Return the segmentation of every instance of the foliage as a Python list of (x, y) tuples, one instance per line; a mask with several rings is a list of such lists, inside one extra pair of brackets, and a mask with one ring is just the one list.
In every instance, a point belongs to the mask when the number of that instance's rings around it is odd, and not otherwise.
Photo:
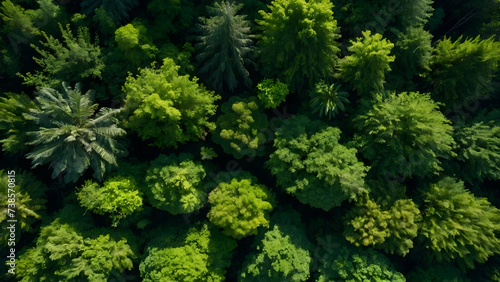
[(141, 209), (142, 209), (142, 197), (136, 182), (132, 177), (114, 177), (105, 181), (101, 187), (98, 183), (97, 183), (88, 179), (77, 194), (77, 196), (81, 206), (86, 208), (91, 211), (101, 215), (108, 214), (113, 221), (112, 226), (116, 227), (121, 219)]
[(346, 226), (344, 230), (344, 234), (347, 240), (357, 246), (372, 246), (383, 249), (391, 254), (395, 252), (400, 255), (405, 256), (413, 246), (413, 240), (417, 235), (418, 225), (422, 219), (418, 208), (411, 199), (398, 199), (392, 206), (386, 207), (382, 207), (377, 203), (368, 198), (361, 202), (347, 213), (345, 218)]
[(430, 17), (433, 15), (434, 9), (432, 5), (434, 1), (432, 0), (405, 0), (400, 2), (401, 6), (399, 10), (398, 19), (403, 31), (407, 31), (411, 29), (411, 28), (422, 27), (426, 24)]
[(286, 192), (295, 196), (302, 203), (327, 211), (336, 206), (340, 206), (341, 202), (347, 199), (352, 200), (365, 191), (364, 177), (368, 168), (356, 159), (356, 149), (345, 147), (339, 143), (341, 130), (329, 126), (319, 121), (312, 121), (304, 116), (296, 116), (285, 121), (282, 127), (278, 128), (274, 142), (275, 152), (271, 154), (267, 166), (276, 178), (277, 184), (283, 188)]
[(139, 1), (137, 0), (85, 0), (81, 2), (81, 6), (84, 13), (88, 15), (92, 14), (97, 9), (102, 7), (111, 17), (116, 23), (124, 22), (128, 17), (129, 12), (136, 6), (138, 5)]
[(416, 267), (408, 276), (409, 281), (421, 282), (442, 281), (468, 282), (472, 281), (467, 278), (463, 272), (458, 268), (452, 264), (448, 263), (433, 263), (425, 267)]
[(170, 228), (166, 230), (157, 230), (152, 232), (155, 236), (151, 243), (146, 248), (146, 255), (139, 267), (143, 281), (149, 282), (154, 281), (224, 281), (224, 277), (226, 270), (230, 263), (232, 254), (232, 250), (236, 248), (236, 242), (224, 235), (211, 224), (201, 223), (186, 230), (182, 229)]
[(28, 72), (25, 76), (21, 75), (26, 85), (41, 87), (55, 87), (59, 85), (64, 81), (71, 83), (75, 83), (87, 79), (101, 78), (101, 74), (104, 67), (104, 64), (101, 58), (101, 51), (96, 38), (94, 45), (92, 42), (90, 34), (87, 28), (79, 28), (75, 38), (68, 24), (64, 29), (62, 25), (59, 25), (61, 31), (64, 44), (58, 39), (41, 32), (46, 42), (40, 42), (42, 48), (32, 44), (31, 47), (35, 49), (41, 56), (40, 58), (33, 58), (36, 63), (42, 68), (33, 74)]
[(367, 113), (356, 118), (361, 141), (361, 150), (364, 156), (370, 160), (377, 173), (394, 176), (411, 177), (415, 175), (424, 177), (442, 170), (439, 158), (445, 158), (453, 154), (452, 149), (454, 142), (451, 135), (453, 130), (450, 123), (438, 109), (438, 105), (432, 100), (428, 94), (421, 94), (417, 92), (403, 93), (398, 94), (391, 92), (386, 95), (376, 94), (373, 103), (373, 107)]
[(310, 250), (312, 250), (312, 245), (307, 238), (305, 231), (305, 227), (300, 220), (300, 214), (293, 210), (289, 210), (273, 215), (270, 229), (265, 232), (260, 232), (256, 238), (256, 252), (247, 255), (246, 261), (239, 274), (241, 281), (306, 281), (309, 277), (309, 271), (311, 260)]
[(325, 259), (321, 261), (318, 269), (319, 277), (315, 280), (319, 282), (330, 281), (345, 281), (349, 282), (360, 281), (406, 281), (403, 275), (395, 270), (394, 266), (390, 262), (385, 256), (371, 249), (362, 249), (342, 244), (338, 244), (337, 248), (333, 250), (333, 253)]
[(500, 180), (500, 126), (495, 125), (493, 122), (487, 123), (475, 123), (470, 126), (461, 128), (457, 130), (454, 136), (458, 146), (457, 160), (461, 161), (462, 167), (460, 170), (460, 176), (469, 182), (473, 182), (477, 180), (481, 182), (487, 179), (496, 180)]
[(208, 147), (204, 147), (203, 145), (200, 149), (200, 153), (202, 161), (203, 160), (211, 160), (217, 157), (218, 156), (213, 149), (214, 148)]
[(456, 261), (461, 266), (473, 268), (475, 262), (485, 262), (489, 257), (500, 253), (500, 238), (496, 235), (500, 230), (500, 210), (490, 204), (486, 198), (477, 198), (464, 188), (463, 183), (448, 177), (432, 185), (424, 195), (425, 204), (423, 222), (420, 233), (421, 238), (426, 248), (430, 250), (430, 257), (438, 262), (447, 261)]
[(265, 109), (266, 108), (275, 108), (279, 106), (285, 99), (289, 92), (287, 85), (283, 83), (277, 78), (275, 82), (273, 79), (265, 79), (257, 85), (258, 92), (257, 94)]
[[(34, 223), (42, 218), (45, 209), (46, 197), (44, 193), (48, 188), (42, 183), (31, 173), (23, 171), (22, 172), (16, 171), (12, 174), (4, 170), (0, 170), (0, 221), (2, 230), (7, 230), (8, 223), (7, 222), (8, 219), (17, 219), (16, 225), (22, 230), (16, 230), (18, 239), (21, 231), (26, 232), (30, 232), (34, 231)], [(4, 231), (4, 235), (0, 239), (0, 244), (5, 247), (9, 233)], [(10, 214), (9, 210), (13, 211), (14, 218), (9, 218)], [(10, 175), (14, 177), (14, 182), (8, 180)], [(14, 183), (15, 187), (9, 187), (9, 183)], [(15, 199), (15, 202), (8, 201), (10, 198)], [(15, 207), (9, 206), (9, 204), (14, 204)]]
[(5, 97), (0, 97), (0, 131), (2, 150), (13, 154), (25, 152), (27, 146), (26, 145), (28, 138), (26, 132), (33, 130), (33, 125), (29, 123), (23, 115), (36, 107), (32, 100), (25, 94), (6, 93)]
[(119, 28), (115, 31), (115, 40), (117, 43), (118, 48), (126, 59), (135, 66), (139, 66), (143, 62), (155, 57), (155, 53), (159, 50), (152, 44), (151, 40), (146, 36), (146, 29), (141, 23), (135, 22), (135, 23), (126, 25)]
[(165, 58), (162, 65), (158, 70), (153, 67), (140, 70), (140, 74), (135, 78), (130, 74), (123, 88), (126, 98), (126, 107), (132, 114), (125, 122), (126, 126), (136, 131), (143, 140), (152, 138), (156, 139), (153, 144), (158, 147), (175, 147), (188, 141), (194, 141), (206, 134), (206, 130), (211, 130), (215, 129), (215, 124), (207, 120), (215, 114), (217, 106), (213, 103), (221, 98), (197, 83), (197, 77), (190, 80), (188, 75), (178, 76), (178, 67), (171, 58)]
[(395, 60), (395, 56), (390, 56), (391, 51), (395, 45), (388, 40), (383, 38), (382, 35), (377, 33), (371, 36), (371, 30), (363, 31), (363, 37), (358, 37), (356, 41), (350, 40), (352, 46), (347, 48), (352, 54), (343, 58), (339, 64), (339, 68), (342, 79), (351, 84), (352, 88), (356, 90), (359, 95), (365, 95), (372, 91), (380, 91), (384, 89), (385, 77), (385, 73), (391, 70), (389, 64)]
[(252, 183), (251, 179), (232, 179), (230, 183), (220, 183), (217, 188), (210, 192), (208, 197), (211, 207), (207, 216), (210, 221), (216, 225), (223, 228), (225, 234), (239, 240), (245, 236), (257, 234), (257, 228), (261, 226), (269, 227), (269, 214), (273, 208), (274, 201), (274, 197), (268, 189), (263, 185)]
[(0, 30), (5, 34), (11, 33), (11, 36), (17, 35), (17, 37), (26, 38), (31, 38), (35, 36), (40, 34), (38, 27), (34, 24), (32, 16), (23, 8), (19, 5), (17, 5), (10, 0), (3, 0), (0, 5), (0, 17), (4, 23)]
[(212, 136), (212, 140), (223, 147), (225, 153), (232, 154), (235, 158), (239, 159), (245, 156), (261, 156), (265, 153), (262, 146), (266, 141), (266, 137), (262, 131), (268, 127), (269, 125), (266, 115), (260, 111), (258, 101), (256, 97), (252, 97), (248, 99), (242, 99), (238, 96), (234, 96), (221, 106), (222, 115), (219, 116), (216, 122), (217, 127)]
[(164, 155), (160, 155), (156, 160), (152, 161), (147, 173), (146, 179), (147, 185), (146, 194), (151, 205), (158, 209), (165, 210), (173, 214), (190, 213), (201, 208), (205, 204), (207, 197), (207, 192), (202, 184), (202, 182), (206, 175), (205, 171), (201, 163), (193, 161), (191, 155), (187, 154), (181, 154), (178, 156), (172, 154), (168, 156)]
[(198, 45), (200, 52), (197, 58), (201, 65), (198, 71), (202, 74), (207, 74), (207, 81), (210, 86), (219, 91), (222, 91), (224, 85), (233, 92), (241, 79), (247, 87), (251, 84), (249, 74), (244, 65), (249, 63), (248, 55), (251, 51), (252, 37), (249, 22), (241, 15), (237, 15), (238, 11), (242, 8), (242, 4), (237, 5), (231, 2), (223, 1), (216, 2), (211, 6), (207, 8), (212, 17), (208, 18), (202, 18), (201, 30), (204, 34), (198, 38), (200, 42)]
[(311, 102), (310, 100), (310, 105), (314, 113), (319, 112), (319, 117), (324, 116), (323, 115), (329, 119), (333, 118), (338, 113), (339, 109), (345, 111), (344, 103), (350, 103), (347, 98), (349, 94), (343, 91), (339, 91), (340, 85), (335, 86), (334, 84), (328, 85), (323, 81), (321, 81), (315, 85), (315, 90), (310, 92)]
[(93, 176), (100, 180), (111, 166), (116, 166), (116, 158), (126, 153), (125, 149), (115, 138), (125, 135), (125, 131), (116, 125), (117, 120), (114, 116), (121, 110), (117, 109), (102, 108), (95, 115), (98, 105), (92, 102), (93, 91), (89, 90), (85, 94), (81, 94), (81, 84), (76, 84), (73, 90), (67, 83), (63, 83), (62, 93), (50, 88), (44, 88), (35, 93), (37, 108), (30, 111), (23, 116), (37, 125), (36, 130), (27, 133), (31, 141), (27, 144), (34, 146), (31, 152), (26, 155), (28, 159), (32, 159), (33, 168), (43, 164), (48, 164), (53, 169), (52, 178), (64, 175), (64, 182), (76, 182), (89, 166), (94, 170)]
[(488, 94), (491, 90), (491, 77), (497, 70), (500, 59), (500, 43), (495, 41), (493, 37), (483, 40), (478, 36), (473, 39), (468, 38), (464, 40), (460, 37), (452, 43), (451, 38), (446, 37), (438, 41), (433, 53), (430, 67), (432, 70), (428, 77), (430, 86), (434, 89), (433, 96), (437, 101), (445, 102), (448, 107), (468, 99), (477, 98), (482, 95)]
[(85, 237), (73, 226), (58, 219), (56, 219), (50, 224), (42, 228), (40, 235), (36, 240), (36, 246), (25, 251), (19, 258), (16, 270), (16, 274), (20, 281), (42, 281), (47, 280), (67, 281), (72, 279), (79, 280), (84, 279), (92, 281), (107, 281), (112, 271), (116, 271), (120, 272), (126, 269), (131, 269), (133, 265), (131, 259), (134, 255), (130, 247), (127, 243), (126, 238), (116, 241), (106, 234), (99, 235), (95, 238)]
[(157, 31), (159, 37), (163, 37), (167, 34), (175, 34), (193, 25), (194, 19), (196, 14), (195, 11), (195, 4), (189, 0), (153, 0), (148, 3), (148, 12), (154, 16), (153, 27), (153, 29)]
[(271, 12), (259, 11), (263, 19), (256, 20), (262, 32), (259, 38), (260, 56), (264, 70), (264, 74), (270, 77), (278, 77), (289, 86), (291, 90), (297, 92), (312, 85), (321, 79), (332, 75), (337, 61), (337, 54), (340, 50), (335, 40), (339, 38), (339, 29), (332, 13), (333, 4), (327, 0), (316, 1), (296, 0), (274, 0), (268, 7)]

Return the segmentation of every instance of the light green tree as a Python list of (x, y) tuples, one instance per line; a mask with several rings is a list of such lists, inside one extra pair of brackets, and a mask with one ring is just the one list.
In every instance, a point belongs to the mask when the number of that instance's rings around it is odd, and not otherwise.
[(103, 178), (104, 174), (116, 165), (117, 158), (126, 154), (126, 149), (116, 140), (127, 132), (117, 126), (116, 114), (120, 112), (120, 109), (101, 108), (96, 114), (98, 104), (93, 104), (93, 91), (89, 90), (85, 94), (81, 94), (81, 84), (76, 84), (73, 90), (67, 83), (62, 83), (62, 93), (52, 88), (44, 88), (35, 93), (37, 107), (24, 114), (25, 118), (37, 125), (35, 130), (27, 133), (30, 140), (29, 144), (33, 149), (25, 156), (32, 160), (33, 168), (47, 163), (53, 170), (52, 177), (64, 176), (64, 182), (76, 182), (90, 166), (94, 171), (93, 176), (99, 180)]
[(302, 203), (327, 211), (341, 204), (345, 199), (353, 200), (366, 191), (364, 180), (368, 168), (358, 161), (356, 155), (356, 149), (345, 147), (339, 143), (341, 130), (328, 126), (320, 121), (312, 121), (305, 116), (298, 115), (285, 121), (283, 125), (277, 130), (274, 142), (275, 152), (271, 154), (267, 166), (275, 177), (278, 185), (288, 193), (293, 195)]
[(373, 107), (367, 113), (356, 118), (357, 126), (359, 130), (359, 138), (361, 151), (366, 159), (370, 160), (375, 173), (382, 175), (409, 177), (416, 175), (423, 177), (438, 173), (442, 170), (440, 158), (447, 158), (454, 155), (452, 148), (455, 143), (452, 137), (453, 128), (450, 123), (438, 109), (438, 105), (430, 98), (429, 94), (422, 94), (417, 92), (399, 93), (390, 92), (385, 94), (376, 94), (373, 103)]
[(158, 50), (153, 44), (146, 34), (147, 32), (145, 27), (141, 24), (137, 22), (133, 22), (135, 23), (125, 25), (119, 28), (115, 32), (115, 40), (117, 44), (118, 49), (128, 62), (132, 63), (134, 66), (138, 66), (142, 65), (144, 61), (152, 60), (155, 56)]
[(130, 114), (125, 125), (138, 133), (143, 140), (154, 138), (154, 146), (161, 147), (176, 147), (180, 144), (199, 139), (215, 128), (215, 124), (207, 120), (216, 113), (217, 105), (213, 104), (221, 97), (197, 83), (198, 78), (189, 79), (188, 75), (181, 76), (177, 73), (179, 68), (171, 58), (165, 58), (162, 65), (158, 70), (154, 67), (141, 69), (137, 77), (129, 76), (122, 90), (126, 95), (126, 108)]
[(363, 37), (359, 37), (354, 41), (350, 41), (352, 45), (348, 49), (352, 54), (343, 58), (339, 64), (340, 75), (343, 80), (350, 83), (352, 88), (356, 90), (359, 95), (366, 95), (372, 91), (380, 91), (384, 89), (385, 77), (385, 73), (391, 70), (389, 64), (395, 60), (395, 56), (390, 56), (391, 51), (395, 45), (388, 40), (383, 38), (382, 35), (377, 33), (372, 35), (370, 30), (363, 31)]
[(269, 230), (258, 234), (255, 241), (255, 251), (247, 256), (244, 264), (239, 273), (239, 281), (306, 281), (310, 275), (311, 254), (312, 246), (306, 235), (306, 229), (300, 219), (300, 214), (293, 210), (286, 210), (273, 214), (271, 220), (271, 224)]
[(457, 262), (461, 267), (474, 268), (474, 263), (484, 263), (490, 257), (500, 253), (500, 239), (497, 234), (500, 230), (500, 210), (490, 204), (486, 198), (477, 198), (464, 188), (463, 182), (447, 177), (434, 184), (430, 185), (429, 189), (424, 194), (423, 224), (419, 233), (421, 239), (426, 248), (430, 251), (430, 258), (439, 262)]
[(192, 160), (192, 156), (188, 154), (181, 154), (178, 156), (172, 154), (168, 156), (161, 155), (151, 163), (146, 176), (147, 187), (146, 192), (149, 202), (156, 208), (167, 211), (173, 214), (190, 213), (199, 209), (206, 203), (207, 197), (207, 193), (202, 182), (206, 175), (204, 168), (200, 162), (196, 162)]
[(232, 92), (237, 86), (240, 80), (248, 87), (251, 83), (249, 74), (244, 65), (249, 63), (248, 55), (252, 50), (251, 46), (253, 37), (250, 33), (250, 26), (244, 15), (237, 15), (238, 11), (242, 8), (242, 4), (237, 5), (234, 3), (226, 1), (214, 2), (214, 4), (207, 9), (212, 16), (209, 18), (202, 18), (201, 30), (203, 34), (199, 38), (200, 43), (197, 45), (200, 52), (197, 57), (198, 60), (201, 64), (199, 70), (200, 74), (206, 74), (208, 84), (215, 89), (222, 92), (224, 85)]
[(231, 262), (232, 250), (236, 248), (236, 242), (232, 239), (222, 234), (216, 227), (209, 223), (199, 223), (189, 228), (173, 228), (153, 230), (150, 242), (146, 247), (145, 252), (145, 257), (142, 261), (139, 267), (143, 281), (149, 282), (156, 281), (225, 281), (225, 273)]
[(269, 227), (269, 213), (272, 211), (274, 203), (274, 197), (268, 189), (264, 185), (256, 184), (250, 179), (239, 179), (233, 178), (230, 183), (223, 182), (218, 185), (217, 188), (210, 192), (208, 199), (211, 206), (207, 216), (210, 221), (223, 229), (223, 233), (236, 239), (240, 239), (247, 236), (257, 234), (257, 228), (262, 226)]
[(256, 20), (262, 32), (259, 38), (258, 45), (265, 74), (269, 77), (279, 77), (281, 81), (287, 84), (292, 91), (297, 92), (314, 85), (318, 80), (332, 75), (337, 62), (337, 54), (340, 50), (336, 41), (340, 36), (336, 21), (333, 17), (333, 5), (331, 1), (325, 0), (314, 1), (298, 0), (274, 0), (268, 6), (269, 12), (259, 11), (263, 19)]
[(225, 153), (232, 154), (235, 158), (239, 159), (245, 156), (261, 156), (265, 154), (263, 144), (267, 141), (266, 137), (262, 131), (269, 126), (267, 116), (261, 110), (257, 98), (253, 97), (247, 99), (243, 99), (237, 96), (233, 96), (225, 103), (221, 107), (222, 115), (219, 116), (216, 122), (217, 127), (212, 136), (212, 140), (223, 147)]
[(279, 106), (285, 99), (289, 92), (287, 85), (283, 83), (277, 78), (275, 82), (273, 79), (265, 79), (257, 85), (258, 92), (257, 94), (265, 109), (266, 108), (275, 108)]
[(80, 205), (95, 213), (103, 215), (108, 215), (112, 220), (112, 226), (115, 227), (119, 224), (120, 220), (133, 213), (142, 209), (142, 196), (138, 186), (134, 179), (131, 177), (114, 177), (105, 181), (102, 186), (95, 182), (90, 180), (86, 181), (85, 183), (77, 193), (77, 197), (80, 203)]

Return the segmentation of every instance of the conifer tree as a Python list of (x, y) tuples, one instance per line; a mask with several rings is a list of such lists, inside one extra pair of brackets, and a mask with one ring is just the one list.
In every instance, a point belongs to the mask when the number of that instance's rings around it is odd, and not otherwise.
[(244, 65), (249, 63), (248, 55), (251, 51), (252, 37), (250, 30), (249, 22), (245, 20), (245, 16), (237, 15), (238, 11), (242, 8), (241, 4), (237, 5), (234, 3), (226, 1), (219, 2), (216, 2), (208, 8), (212, 17), (207, 19), (203, 18), (201, 28), (203, 35), (199, 37), (200, 43), (197, 45), (200, 52), (197, 58), (201, 65), (199, 70), (200, 74), (207, 74), (206, 80), (209, 85), (218, 91), (222, 91), (224, 86), (233, 91), (241, 80), (248, 87), (251, 82), (249, 78), (249, 74)]

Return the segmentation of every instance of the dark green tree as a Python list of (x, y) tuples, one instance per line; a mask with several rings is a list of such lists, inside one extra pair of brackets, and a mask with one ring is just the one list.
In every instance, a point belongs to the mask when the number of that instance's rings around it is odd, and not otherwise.
[(368, 168), (356, 159), (356, 149), (345, 147), (339, 143), (341, 130), (328, 126), (320, 121), (312, 121), (304, 116), (296, 116), (285, 121), (283, 125), (277, 130), (274, 142), (275, 151), (270, 157), (267, 166), (275, 177), (278, 185), (288, 193), (293, 195), (302, 203), (327, 211), (336, 206), (340, 206), (345, 199), (353, 200), (366, 191), (364, 180)]
[(73, 90), (67, 83), (62, 83), (62, 93), (52, 88), (44, 88), (36, 93), (36, 109), (31, 109), (24, 117), (37, 125), (35, 130), (27, 133), (30, 140), (29, 144), (34, 148), (25, 156), (32, 160), (33, 168), (47, 163), (53, 170), (52, 177), (64, 176), (64, 182), (76, 182), (81, 175), (90, 167), (94, 170), (93, 176), (97, 179), (102, 179), (105, 173), (115, 166), (117, 158), (127, 153), (126, 149), (118, 142), (117, 138), (126, 134), (124, 130), (118, 127), (115, 116), (121, 109), (102, 108), (96, 113), (98, 105), (93, 103), (93, 91), (89, 90), (85, 94), (81, 94), (81, 86), (78, 82)]
[(41, 87), (57, 87), (64, 81), (71, 83), (75, 83), (89, 79), (101, 78), (102, 71), (105, 66), (101, 58), (101, 51), (97, 41), (92, 44), (90, 34), (87, 28), (79, 28), (75, 37), (68, 24), (65, 29), (61, 24), (60, 27), (64, 44), (58, 39), (41, 32), (46, 42), (40, 42), (41, 47), (32, 44), (31, 46), (40, 54), (39, 58), (34, 57), (35, 62), (40, 66), (41, 70), (36, 70), (33, 74), (29, 72), (25, 75), (21, 75), (26, 85)]
[(497, 71), (500, 58), (500, 42), (494, 41), (493, 37), (483, 40), (478, 36), (473, 39), (468, 38), (464, 40), (461, 36), (453, 42), (450, 38), (446, 37), (438, 41), (433, 51), (430, 67), (432, 70), (428, 76), (428, 82), (434, 91), (432, 93), (436, 101), (444, 102), (448, 106), (452, 106), (465, 100), (482, 96), (480, 95), (490, 94), (491, 89), (492, 77)]
[(486, 198), (477, 198), (464, 188), (463, 182), (447, 177), (435, 184), (430, 185), (429, 189), (424, 194), (424, 200), (423, 223), (419, 234), (425, 247), (430, 251), (430, 258), (439, 262), (456, 262), (462, 267), (474, 268), (475, 262), (484, 263), (490, 257), (500, 253), (500, 239), (498, 235), (500, 231), (500, 210), (490, 204)]
[(323, 81), (319, 81), (321, 82), (317, 83), (314, 90), (310, 91), (310, 105), (314, 113), (319, 112), (319, 117), (324, 116), (330, 119), (334, 117), (338, 114), (339, 110), (345, 111), (344, 103), (350, 103), (347, 98), (349, 94), (343, 91), (339, 91), (341, 85), (334, 86), (335, 84), (328, 85)]
[(273, 79), (264, 79), (261, 83), (257, 84), (257, 90), (258, 88), (257, 94), (265, 109), (266, 108), (275, 108), (279, 106), (285, 99), (289, 92), (287, 85), (283, 83), (277, 78), (275, 82)]
[(262, 145), (267, 141), (266, 137), (262, 131), (269, 126), (267, 117), (259, 108), (259, 104), (256, 97), (252, 97), (247, 99), (243, 99), (237, 96), (233, 96), (225, 103), (221, 107), (222, 115), (219, 116), (216, 122), (217, 127), (212, 136), (212, 140), (223, 147), (225, 153), (232, 154), (235, 158), (239, 159), (245, 156), (261, 156), (266, 154)]
[(343, 58), (339, 64), (340, 75), (343, 80), (350, 83), (352, 88), (356, 90), (359, 95), (366, 95), (372, 91), (380, 91), (384, 89), (385, 77), (385, 73), (391, 70), (389, 64), (395, 60), (395, 56), (390, 56), (391, 51), (395, 45), (388, 40), (383, 38), (382, 35), (377, 33), (372, 35), (370, 30), (363, 31), (363, 37), (358, 37), (356, 41), (350, 40), (352, 46), (347, 48), (352, 54)]
[(350, 282), (361, 281), (382, 281), (386, 282), (393, 281), (406, 281), (405, 277), (395, 269), (391, 262), (383, 255), (372, 249), (362, 249), (342, 243), (334, 245), (330, 255), (321, 260), (318, 269), (319, 274), (316, 281), (320, 282), (333, 281), (346, 281)]
[(88, 15), (93, 14), (95, 10), (102, 7), (111, 17), (117, 24), (124, 21), (129, 18), (129, 13), (134, 7), (138, 5), (139, 1), (137, 0), (85, 0), (81, 2), (81, 7), (84, 13)]
[(466, 274), (453, 264), (449, 263), (437, 263), (433, 263), (428, 265), (416, 267), (407, 277), (408, 281), (415, 282), (421, 282), (444, 281), (468, 282), (472, 281), (466, 277)]
[(251, 83), (248, 72), (244, 65), (249, 63), (248, 55), (252, 50), (252, 37), (249, 22), (245, 20), (245, 16), (237, 15), (238, 11), (242, 8), (242, 4), (237, 5), (234, 3), (226, 1), (221, 1), (209, 6), (208, 10), (212, 17), (208, 18), (202, 18), (201, 30), (204, 34), (198, 38), (200, 42), (197, 46), (200, 51), (197, 58), (200, 63), (199, 73), (207, 75), (207, 81), (210, 86), (221, 92), (225, 85), (232, 92), (241, 80), (248, 87)]
[(208, 198), (211, 206), (210, 210), (207, 216), (210, 221), (223, 229), (225, 234), (236, 239), (240, 239), (247, 236), (257, 234), (257, 228), (262, 226), (269, 227), (269, 213), (272, 211), (274, 203), (274, 197), (265, 185), (251, 183), (255, 181), (248, 179), (239, 179), (233, 178), (230, 183), (223, 182), (218, 185), (217, 188), (211, 191)]
[(77, 197), (81, 206), (95, 213), (103, 215), (108, 215), (112, 220), (112, 226), (115, 227), (119, 224), (120, 220), (128, 216), (137, 211), (141, 210), (143, 205), (141, 192), (140, 192), (136, 182), (132, 177), (113, 177), (105, 181), (102, 186), (95, 182), (90, 180), (86, 181), (85, 183), (77, 193)]
[(459, 174), (461, 178), (472, 183), (476, 181), (482, 182), (486, 179), (496, 180), (500, 180), (500, 127), (493, 122), (485, 123), (475, 123), (470, 126), (464, 127), (457, 129), (454, 137), (457, 144), (457, 160), (461, 163)]
[(398, 94), (392, 92), (384, 94), (376, 94), (373, 103), (373, 107), (367, 113), (356, 118), (357, 125), (360, 134), (359, 138), (362, 154), (371, 161), (374, 172), (380, 175), (410, 177), (414, 175), (425, 177), (442, 171), (440, 158), (447, 158), (453, 155), (452, 147), (455, 143), (452, 137), (453, 128), (450, 123), (438, 109), (438, 105), (432, 100), (428, 94), (421, 94), (417, 92), (403, 93)]
[(147, 173), (146, 179), (147, 185), (146, 192), (148, 199), (152, 206), (162, 210), (165, 210), (173, 214), (190, 213), (199, 209), (206, 203), (207, 197), (207, 192), (202, 182), (206, 175), (204, 168), (200, 162), (196, 162), (192, 160), (192, 156), (188, 154), (181, 154), (178, 156), (172, 154), (168, 156), (164, 155), (160, 155), (156, 160), (152, 161)]
[(312, 246), (306, 235), (305, 228), (300, 219), (300, 214), (293, 210), (286, 210), (274, 214), (271, 219), (271, 224), (269, 230), (258, 234), (254, 245), (256, 251), (248, 255), (242, 269), (240, 270), (239, 277), (240, 281), (306, 281), (310, 275), (311, 254)]
[(197, 83), (197, 78), (190, 79), (188, 75), (181, 76), (177, 73), (179, 68), (171, 58), (164, 58), (162, 66), (158, 69), (153, 67), (141, 69), (139, 75), (135, 78), (130, 74), (123, 88), (126, 98), (126, 109), (131, 114), (125, 122), (126, 126), (136, 131), (143, 140), (154, 138), (154, 145), (160, 147), (176, 147), (181, 144), (204, 137), (208, 131), (215, 129), (215, 124), (207, 120), (216, 113), (217, 106), (214, 102), (221, 98)]
[(154, 281), (225, 281), (225, 273), (231, 262), (232, 250), (236, 248), (236, 242), (232, 239), (222, 234), (216, 227), (209, 223), (198, 223), (194, 226), (189, 228), (178, 228), (158, 229), (151, 232), (152, 239), (146, 247), (145, 256), (139, 267), (143, 281), (151, 282)]
[(278, 77), (287, 84), (292, 91), (298, 92), (314, 85), (318, 80), (332, 75), (337, 62), (337, 54), (340, 50), (336, 41), (340, 37), (336, 21), (333, 17), (333, 5), (331, 1), (325, 0), (316, 1), (296, 0), (274, 0), (268, 7), (270, 12), (259, 11), (263, 19), (256, 20), (262, 32), (259, 38), (258, 45), (265, 74), (269, 77)]

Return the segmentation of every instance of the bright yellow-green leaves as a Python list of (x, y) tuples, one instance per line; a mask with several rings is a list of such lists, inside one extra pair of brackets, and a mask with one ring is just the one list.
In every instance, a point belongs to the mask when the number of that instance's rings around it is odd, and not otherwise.
[(189, 75), (178, 76), (178, 67), (171, 58), (166, 58), (159, 70), (153, 67), (141, 69), (140, 74), (135, 78), (130, 74), (123, 88), (126, 98), (126, 107), (131, 115), (125, 122), (126, 126), (136, 131), (143, 140), (153, 139), (153, 145), (160, 147), (176, 147), (180, 144), (199, 139), (215, 128), (215, 124), (207, 120), (216, 112), (217, 106), (213, 103), (221, 98), (197, 83), (197, 78), (189, 79)]
[(269, 190), (263, 185), (257, 184), (253, 184), (251, 179), (243, 179), (239, 180), (235, 178), (229, 183), (220, 183), (209, 195), (209, 201), (211, 205), (210, 211), (207, 216), (211, 222), (218, 226), (223, 228), (225, 234), (234, 238), (240, 239), (249, 235), (253, 235), (257, 234), (257, 228), (262, 226), (269, 227), (269, 214), (273, 208), (273, 196)]

